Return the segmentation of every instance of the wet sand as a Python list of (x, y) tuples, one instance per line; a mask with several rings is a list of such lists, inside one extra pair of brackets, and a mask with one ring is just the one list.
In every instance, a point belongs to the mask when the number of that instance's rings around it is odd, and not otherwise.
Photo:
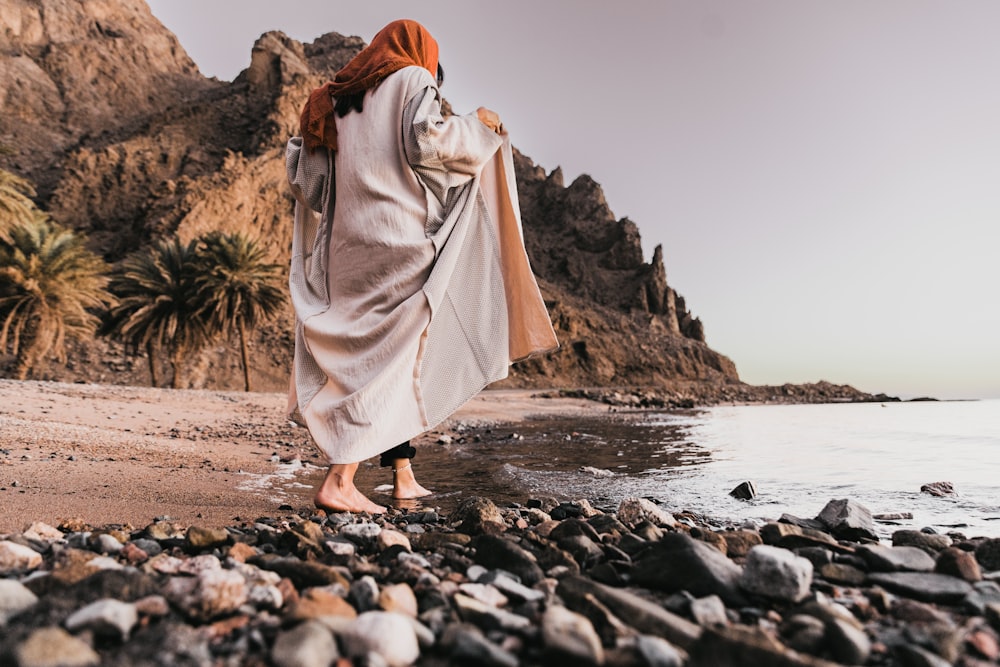
[[(180, 522), (224, 525), (284, 513), (265, 476), (287, 473), (301, 464), (321, 466), (325, 463), (304, 429), (292, 426), (284, 417), (285, 395), (0, 380), (0, 533), (17, 532), (36, 520), (55, 525), (71, 519), (92, 525), (125, 524), (139, 528), (164, 515)], [(478, 395), (445, 423), (415, 441), (418, 450), (459, 424), (512, 423), (534, 416), (565, 416), (606, 413), (608, 406), (579, 398), (533, 398), (534, 390), (487, 390)], [(359, 475), (360, 485), (372, 476)]]

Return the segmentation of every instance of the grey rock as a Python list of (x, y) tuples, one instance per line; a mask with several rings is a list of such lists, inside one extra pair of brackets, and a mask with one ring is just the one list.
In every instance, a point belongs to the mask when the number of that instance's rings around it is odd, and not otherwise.
[(135, 605), (110, 598), (106, 598), (96, 601), (76, 611), (66, 619), (65, 625), (68, 630), (75, 633), (84, 630), (89, 630), (100, 636), (113, 638), (120, 641), (126, 641), (139, 619)]
[(346, 524), (340, 528), (338, 535), (349, 540), (362, 547), (369, 547), (374, 545), (379, 536), (382, 531), (381, 527), (377, 524), (369, 522), (363, 522), (354, 524)]
[(822, 509), (817, 517), (837, 538), (852, 540), (868, 539), (877, 540), (871, 511), (859, 503), (849, 499), (832, 500)]
[(380, 591), (377, 583), (374, 578), (369, 575), (365, 575), (351, 583), (347, 598), (356, 610), (361, 613), (377, 609)]
[(335, 556), (343, 558), (349, 558), (355, 555), (357, 548), (353, 542), (345, 538), (338, 537), (324, 542), (326, 549)]
[(974, 584), (970, 593), (962, 600), (962, 606), (978, 615), (984, 615), (990, 606), (1000, 606), (1000, 586), (996, 582), (988, 581), (982, 581)]
[(132, 543), (151, 557), (154, 557), (162, 552), (162, 547), (156, 540), (145, 538), (139, 538), (131, 541)]
[(15, 580), (5, 579), (0, 579), (0, 627), (6, 624), (8, 620), (29, 609), (36, 604), (38, 600), (37, 596), (21, 583)]
[(493, 630), (502, 630), (508, 632), (524, 632), (532, 627), (531, 620), (523, 616), (499, 609), (463, 594), (457, 592), (453, 598), (453, 602), (463, 620), (470, 622), (488, 631)]
[(920, 548), (929, 553), (934, 554), (952, 545), (953, 540), (948, 536), (916, 530), (898, 530), (893, 533), (892, 538), (892, 542), (893, 546), (908, 546)]
[(579, 576), (567, 576), (559, 581), (556, 592), (568, 607), (581, 613), (585, 613), (591, 598), (596, 599), (616, 616), (633, 628), (642, 633), (661, 637), (682, 648), (687, 648), (696, 642), (702, 631), (698, 626), (652, 602), (627, 591), (604, 585)]
[(19, 667), (87, 667), (100, 664), (100, 656), (85, 642), (71, 635), (61, 628), (55, 627), (46, 627), (35, 630), (15, 649), (16, 663)]
[(740, 582), (741, 587), (748, 592), (765, 597), (797, 603), (808, 595), (812, 581), (813, 567), (809, 560), (802, 558), (787, 550), (767, 545), (760, 545), (752, 549), (748, 554)]
[(989, 571), (1000, 570), (1000, 538), (991, 538), (982, 541), (975, 549), (975, 555), (977, 560), (983, 569)]
[(543, 592), (525, 586), (508, 574), (500, 570), (491, 570), (476, 579), (477, 583), (491, 584), (505, 595), (511, 597), (530, 602), (540, 601), (545, 597)]
[(627, 526), (634, 527), (644, 521), (649, 521), (657, 526), (666, 527), (676, 527), (676, 521), (673, 516), (654, 503), (645, 498), (630, 497), (622, 500), (617, 511), (617, 519)]
[(899, 663), (907, 667), (951, 667), (952, 663), (930, 651), (911, 644), (901, 644), (893, 648), (893, 656), (901, 662)]
[(950, 604), (961, 602), (973, 589), (969, 583), (954, 577), (933, 573), (910, 572), (869, 573), (868, 582), (882, 586), (889, 590), (910, 598), (931, 602)]
[(515, 574), (524, 584), (532, 586), (543, 578), (544, 574), (533, 555), (509, 539), (491, 535), (480, 535), (471, 542), (476, 551), (474, 557), (475, 562), (487, 568), (498, 568)]
[(695, 599), (690, 602), (690, 612), (696, 623), (703, 627), (713, 625), (724, 625), (728, 624), (728, 619), (725, 606), (721, 599), (715, 595)]
[(316, 621), (306, 621), (290, 630), (282, 632), (276, 637), (270, 658), (276, 667), (328, 667), (339, 658), (337, 646), (332, 634), (323, 624)]
[(419, 644), (412, 624), (405, 616), (392, 612), (370, 611), (361, 614), (350, 624), (340, 636), (345, 654), (352, 659), (362, 657), (372, 653), (380, 655), (390, 667), (404, 667), (413, 663), (419, 658), (420, 653)]
[(484, 637), (479, 629), (472, 625), (464, 623), (455, 623), (448, 626), (441, 638), (441, 644), (450, 650), (450, 655), (456, 663), (464, 664), (483, 665), (489, 667), (518, 667), (519, 663), (518, 658), (513, 654), (494, 644)]
[(684, 663), (684, 657), (679, 650), (667, 641), (659, 637), (648, 635), (639, 635), (636, 639), (636, 650), (643, 659), (647, 667), (682, 667)]
[(794, 549), (794, 553), (799, 556), (805, 558), (811, 562), (816, 570), (825, 565), (833, 563), (833, 553), (826, 548), (815, 546)]
[(854, 624), (840, 619), (833, 619), (826, 625), (829, 648), (832, 656), (838, 662), (850, 665), (861, 665), (866, 663), (871, 653), (872, 645), (870, 640), (865, 632)]
[(196, 620), (205, 621), (234, 612), (238, 608), (248, 600), (248, 589), (245, 579), (237, 572), (230, 570), (204, 570), (195, 577), (172, 577), (164, 590), (164, 595), (182, 609), (187, 615)]
[(590, 665), (602, 665), (605, 658), (601, 641), (590, 621), (585, 617), (561, 606), (551, 604), (542, 615), (542, 635), (546, 652), (564, 659), (568, 659)]
[(792, 649), (813, 654), (820, 653), (826, 636), (826, 624), (820, 619), (808, 614), (794, 614), (786, 619), (781, 627), (781, 634), (786, 644)]
[(701, 541), (694, 539), (683, 533), (668, 533), (658, 542), (639, 554), (632, 572), (633, 581), (639, 584), (668, 592), (685, 590), (696, 596), (719, 595), (728, 605), (739, 606), (746, 603), (739, 586), (742, 570), (718, 550)]
[(890, 547), (879, 545), (862, 545), (857, 548), (857, 552), (864, 560), (870, 570), (878, 572), (906, 571), (929, 572), (934, 570), (935, 560), (923, 550), (917, 547), (907, 546)]
[(757, 497), (757, 490), (755, 485), (750, 481), (744, 481), (732, 490), (730, 491), (729, 495), (740, 500), (750, 500)]
[(100, 553), (112, 555), (118, 554), (123, 548), (123, 544), (117, 540), (114, 536), (104, 533), (96, 536), (96, 549), (94, 549)]

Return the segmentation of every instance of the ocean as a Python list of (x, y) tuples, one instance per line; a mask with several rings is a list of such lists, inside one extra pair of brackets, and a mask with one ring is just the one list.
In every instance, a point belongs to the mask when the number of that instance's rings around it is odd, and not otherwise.
[[(689, 511), (722, 525), (775, 520), (785, 513), (813, 519), (830, 499), (850, 498), (877, 514), (911, 513), (912, 519), (876, 524), (883, 538), (902, 528), (930, 528), (937, 532), (957, 531), (969, 536), (1000, 537), (1000, 400), (975, 401), (800, 405), (752, 405), (637, 414), (609, 413), (606, 417), (547, 419), (498, 428), (469, 430), (461, 441), (422, 448), (413, 464), (423, 484), (437, 492), (423, 504), (447, 510), (467, 495), (483, 495), (499, 502), (524, 502), (532, 496), (547, 495), (562, 499), (587, 498), (596, 506), (612, 510), (627, 495), (653, 498), (671, 512)], [(386, 471), (368, 465), (358, 475), (362, 490), (388, 481)], [(736, 500), (728, 493), (743, 481), (753, 481), (759, 495), (751, 501)], [(951, 482), (955, 495), (939, 498), (919, 491), (921, 486), (933, 482)], [(302, 480), (307, 488), (322, 476), (318, 469)], [(371, 497), (378, 502), (389, 502), (384, 485)]]

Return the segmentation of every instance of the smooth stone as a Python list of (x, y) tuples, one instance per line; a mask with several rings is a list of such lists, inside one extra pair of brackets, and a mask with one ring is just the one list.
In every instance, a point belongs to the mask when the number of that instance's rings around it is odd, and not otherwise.
[(726, 554), (731, 558), (741, 558), (746, 556), (752, 548), (763, 543), (761, 535), (755, 531), (739, 529), (741, 530), (727, 531), (720, 533), (726, 544)]
[(182, 561), (177, 569), (178, 573), (197, 575), (205, 571), (215, 571), (223, 569), (222, 563), (216, 555), (208, 554), (202, 554)]
[(860, 545), (856, 553), (862, 557), (870, 570), (878, 572), (908, 571), (921, 572), (930, 572), (934, 570), (934, 559), (925, 551), (915, 546), (905, 546), (891, 547), (879, 545)]
[(354, 556), (357, 552), (357, 548), (355, 544), (345, 538), (335, 538), (331, 540), (325, 541), (324, 545), (329, 552), (334, 555), (343, 558), (349, 558)]
[(860, 629), (853, 624), (839, 619), (833, 619), (826, 624), (827, 638), (830, 652), (833, 658), (838, 662), (850, 665), (862, 665), (866, 663), (871, 653), (872, 645), (870, 640), (864, 630)]
[(258, 567), (274, 572), (291, 580), (298, 589), (324, 585), (339, 584), (348, 589), (350, 584), (342, 573), (333, 567), (312, 561), (304, 561), (294, 557), (275, 557), (270, 558), (258, 557), (250, 560)]
[(770, 522), (760, 528), (760, 533), (764, 544), (795, 550), (802, 548), (816, 547), (836, 551), (840, 550), (840, 547), (831, 535), (823, 531), (798, 526), (793, 524), (777, 522)]
[(420, 649), (416, 634), (409, 619), (399, 613), (380, 611), (370, 611), (361, 614), (344, 630), (340, 636), (344, 653), (351, 658), (360, 658), (372, 653), (380, 655), (390, 667), (404, 667), (415, 662), (420, 657)]
[(562, 606), (550, 605), (543, 614), (541, 621), (543, 642), (547, 653), (566, 659), (590, 665), (602, 665), (605, 658), (601, 641), (589, 619)]
[(96, 550), (100, 553), (112, 555), (117, 554), (123, 550), (123, 544), (113, 536), (105, 533), (106, 534), (101, 534), (96, 537)]
[(808, 614), (796, 614), (786, 618), (781, 627), (781, 632), (783, 639), (788, 646), (795, 650), (815, 654), (820, 652), (826, 636), (826, 624), (820, 619)]
[(797, 548), (793, 550), (795, 554), (808, 560), (813, 564), (815, 570), (819, 570), (822, 566), (834, 563), (834, 554), (826, 548), (815, 546)]
[(692, 617), (698, 625), (703, 627), (713, 625), (726, 625), (729, 621), (726, 612), (726, 608), (721, 599), (715, 595), (695, 599), (690, 602), (690, 613)]
[(684, 667), (684, 657), (679, 650), (667, 641), (659, 637), (644, 634), (636, 637), (636, 650), (643, 659), (647, 667)]
[(41, 554), (26, 546), (9, 541), (0, 541), (0, 575), (4, 575), (33, 570), (41, 566), (43, 561)]
[(195, 577), (172, 577), (164, 590), (164, 595), (180, 607), (188, 616), (201, 621), (210, 620), (234, 612), (247, 601), (248, 592), (245, 578), (238, 573), (230, 570), (204, 570)]
[(50, 542), (65, 541), (66, 535), (57, 528), (43, 522), (36, 521), (31, 524), (28, 529), (22, 533), (22, 538), (44, 542)]
[(987, 571), (993, 571), (1000, 570), (1000, 538), (991, 538), (982, 541), (976, 548), (974, 553), (977, 560), (982, 568)]
[(830, 563), (820, 566), (816, 571), (819, 577), (827, 581), (838, 584), (852, 586), (861, 586), (864, 582), (867, 576), (865, 571), (848, 564), (840, 563)]
[(683, 533), (668, 533), (658, 542), (639, 554), (632, 573), (634, 583), (669, 592), (685, 590), (696, 596), (718, 595), (728, 604), (741, 607), (746, 601), (740, 589), (741, 568), (716, 549)]
[(517, 656), (491, 642), (484, 637), (479, 629), (472, 625), (465, 623), (453, 623), (447, 627), (442, 635), (441, 642), (442, 646), (449, 649), (450, 657), (459, 664), (482, 665), (488, 667), (516, 667), (520, 664)]
[(630, 497), (622, 500), (617, 511), (617, 519), (627, 526), (634, 527), (643, 521), (648, 521), (660, 527), (676, 527), (676, 521), (673, 516), (651, 501), (645, 498)]
[(476, 563), (488, 568), (499, 568), (510, 572), (517, 576), (522, 582), (529, 586), (533, 585), (543, 578), (544, 574), (534, 555), (510, 540), (501, 537), (490, 535), (482, 535), (473, 539), (472, 544), (476, 551), (473, 558)]
[(137, 538), (130, 543), (142, 550), (150, 557), (154, 557), (158, 555), (162, 552), (162, 547), (157, 541), (146, 538)]
[(191, 526), (188, 529), (185, 537), (188, 545), (193, 549), (202, 550), (223, 546), (231, 540), (228, 532), (225, 528), (198, 526)]
[(492, 585), (476, 583), (464, 583), (459, 585), (459, 591), (464, 594), (485, 604), (498, 608), (503, 607), (508, 603), (508, 599), (505, 595)]
[(699, 626), (665, 609), (661, 606), (627, 591), (604, 585), (579, 576), (567, 576), (559, 581), (556, 592), (569, 608), (585, 614), (591, 598), (595, 599), (628, 625), (642, 633), (662, 637), (673, 644), (685, 649), (695, 643), (702, 632)]
[(868, 508), (850, 499), (830, 500), (817, 517), (831, 532), (836, 537), (855, 541), (863, 539), (877, 540), (872, 513)]
[(338, 535), (350, 540), (359, 546), (363, 547), (375, 544), (382, 530), (379, 525), (371, 522), (362, 522), (364, 523), (346, 524), (339, 529)]
[(418, 614), (418, 605), (417, 600), (412, 588), (406, 583), (400, 583), (383, 587), (379, 594), (378, 604), (384, 611), (391, 612), (396, 612), (411, 618), (416, 618)]
[(509, 632), (524, 632), (532, 627), (531, 620), (521, 615), (493, 607), (461, 593), (456, 593), (452, 600), (462, 619), (483, 628), (487, 631), (497, 629)]
[(33, 631), (15, 650), (16, 664), (20, 667), (87, 667), (100, 664), (100, 657), (87, 643), (58, 627), (45, 627)]
[(429, 570), (432, 568), (432, 564), (423, 556), (419, 554), (407, 552), (404, 551), (399, 553), (396, 558), (399, 563), (403, 565), (410, 565), (419, 568)]
[(948, 547), (952, 546), (953, 541), (949, 536), (925, 532), (917, 530), (897, 530), (892, 535), (892, 543), (894, 547), (901, 546), (908, 546), (920, 548), (933, 555)]
[(893, 656), (901, 660), (900, 664), (910, 667), (952, 667), (952, 662), (932, 652), (915, 645), (909, 644), (902, 644), (897, 646), (893, 647)]
[(379, 595), (379, 588), (377, 583), (374, 578), (369, 575), (365, 575), (351, 583), (348, 594), (348, 598), (359, 613), (374, 610), (378, 607)]
[(294, 620), (308, 620), (326, 616), (333, 616), (354, 619), (357, 615), (355, 608), (344, 598), (332, 591), (322, 588), (315, 587), (306, 590), (300, 596), (297, 602), (292, 605), (288, 612), (288, 617)]
[(331, 632), (321, 623), (314, 621), (306, 621), (292, 629), (278, 634), (271, 652), (271, 660), (276, 667), (328, 667), (338, 660), (339, 656), (336, 642)]
[(938, 573), (957, 577), (972, 583), (982, 581), (982, 572), (978, 562), (972, 553), (953, 547), (948, 547), (938, 553), (935, 563), (934, 571)]
[(38, 602), (38, 597), (20, 582), (8, 579), (0, 579), (0, 627), (6, 624), (8, 620), (29, 609)]
[(506, 596), (516, 598), (528, 602), (534, 602), (542, 600), (546, 596), (542, 592), (524, 585), (513, 577), (517, 575), (511, 575), (501, 570), (490, 570), (481, 576), (476, 578), (475, 581), (482, 584), (490, 584)]
[(766, 545), (761, 545), (751, 550), (747, 556), (740, 583), (743, 590), (768, 598), (797, 603), (808, 595), (812, 581), (813, 565), (809, 560), (798, 556), (788, 550)]
[(981, 581), (973, 584), (973, 589), (965, 598), (962, 603), (965, 608), (971, 610), (980, 615), (984, 614), (989, 605), (1000, 604), (1000, 585), (992, 581)]
[(969, 583), (958, 578), (940, 574), (917, 572), (890, 572), (886, 573), (873, 573), (868, 575), (867, 581), (872, 584), (881, 585), (889, 590), (918, 600), (948, 604), (960, 602), (963, 598), (973, 590)]
[(811, 519), (799, 517), (788, 513), (782, 513), (777, 523), (782, 524), (787, 524), (809, 531), (817, 531), (825, 533), (829, 530), (823, 522), (818, 519)]
[(127, 640), (132, 630), (139, 620), (138, 612), (134, 604), (123, 602), (114, 599), (106, 598), (94, 602), (76, 611), (65, 620), (65, 627), (70, 631), (75, 633), (84, 630), (91, 630), (96, 635), (113, 638), (120, 641)]
[(377, 538), (377, 545), (381, 551), (393, 546), (399, 546), (403, 548), (408, 552), (412, 552), (412, 547), (409, 539), (401, 532), (389, 529), (382, 529)]

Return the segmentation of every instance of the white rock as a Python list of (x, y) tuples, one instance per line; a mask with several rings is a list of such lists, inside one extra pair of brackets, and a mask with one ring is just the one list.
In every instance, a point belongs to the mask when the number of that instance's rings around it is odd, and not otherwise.
[(407, 552), (412, 551), (412, 548), (409, 539), (402, 533), (396, 530), (382, 529), (377, 538), (378, 545), (381, 550), (398, 545), (403, 547)]
[(813, 572), (813, 566), (811, 562), (785, 549), (767, 545), (756, 545), (748, 553), (739, 585), (746, 591), (769, 598), (797, 602), (806, 597), (809, 593)]
[(35, 569), (41, 565), (43, 561), (42, 556), (31, 548), (9, 541), (0, 541), (0, 575)]
[(547, 608), (542, 617), (542, 636), (547, 651), (591, 665), (600, 665), (604, 663), (604, 651), (600, 640), (589, 619), (562, 606), (552, 605)]
[(339, 658), (336, 643), (330, 631), (321, 623), (314, 621), (307, 621), (290, 630), (279, 634), (272, 649), (271, 660), (278, 667), (328, 667)]
[(41, 522), (34, 522), (22, 535), (23, 538), (47, 542), (62, 541), (65, 539), (65, 535), (58, 529), (48, 524)]
[(111, 554), (117, 554), (123, 549), (123, 545), (113, 536), (105, 533), (97, 536), (97, 545), (100, 553)]
[(357, 549), (353, 542), (345, 540), (336, 540), (325, 541), (325, 545), (330, 552), (335, 555), (345, 557), (350, 557), (354, 555)]
[(210, 554), (202, 554), (183, 561), (179, 567), (177, 572), (191, 574), (198, 574), (204, 571), (213, 570), (222, 570), (222, 564), (218, 557)]
[(420, 652), (417, 637), (411, 622), (407, 617), (393, 612), (371, 611), (359, 615), (341, 635), (343, 649), (349, 658), (361, 657), (371, 653), (379, 654), (390, 667), (404, 667), (413, 663), (419, 658)]
[(464, 594), (486, 604), (496, 607), (504, 607), (507, 603), (509, 599), (495, 587), (487, 584), (471, 583), (464, 583), (459, 586), (459, 590)]
[(124, 565), (120, 563), (115, 559), (108, 556), (98, 556), (87, 562), (88, 566), (97, 570), (119, 570), (124, 568)]
[(654, 503), (644, 498), (630, 497), (622, 500), (617, 513), (618, 519), (626, 525), (633, 527), (646, 520), (658, 526), (675, 527), (676, 522), (672, 515), (662, 509)]
[(227, 570), (213, 570), (209, 569), (199, 573), (197, 577), (172, 577), (163, 591), (166, 597), (178, 605), (190, 616), (198, 620), (208, 620), (234, 611), (247, 600), (248, 592), (245, 580), (238, 572)]
[(0, 579), (0, 626), (6, 625), (7, 620), (32, 607), (39, 600), (30, 590), (18, 581), (6, 579)]
[(110, 598), (105, 598), (96, 601), (78, 610), (69, 616), (65, 622), (66, 628), (72, 632), (77, 632), (83, 630), (90, 630), (98, 635), (110, 637), (123, 641), (128, 639), (129, 634), (138, 621), (138, 613), (135, 605)]

